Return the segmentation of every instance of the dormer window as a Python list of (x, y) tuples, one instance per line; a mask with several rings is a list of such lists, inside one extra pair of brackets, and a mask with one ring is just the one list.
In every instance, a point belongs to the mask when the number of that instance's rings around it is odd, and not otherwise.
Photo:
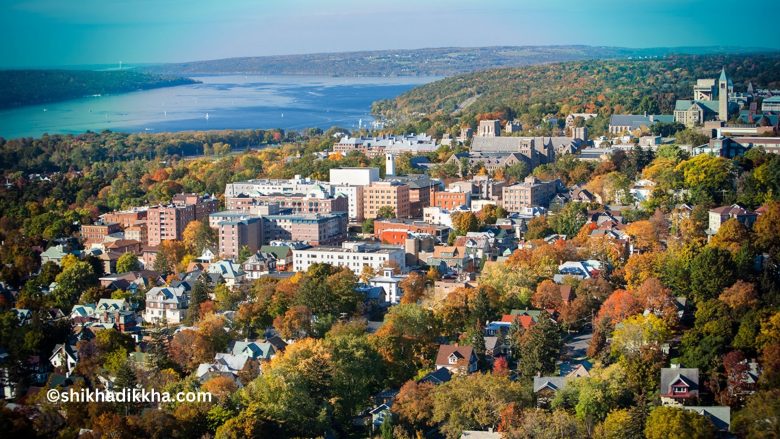
[(688, 389), (687, 387), (681, 386), (674, 386), (673, 389), (673, 393), (677, 394), (686, 393), (687, 393)]
[(457, 364), (457, 361), (458, 359), (456, 355), (453, 354), (448, 357), (449, 364)]

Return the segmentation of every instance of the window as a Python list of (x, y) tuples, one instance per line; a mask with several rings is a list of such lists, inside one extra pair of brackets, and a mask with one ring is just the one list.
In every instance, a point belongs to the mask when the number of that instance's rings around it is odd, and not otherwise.
[(673, 393), (677, 394), (680, 393), (686, 393), (688, 389), (687, 387), (681, 386), (674, 386), (673, 389)]

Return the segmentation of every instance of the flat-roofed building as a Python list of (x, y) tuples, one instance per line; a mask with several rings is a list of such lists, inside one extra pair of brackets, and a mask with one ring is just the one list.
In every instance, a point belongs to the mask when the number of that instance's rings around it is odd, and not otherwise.
[(406, 218), (410, 217), (410, 210), (409, 187), (408, 185), (395, 181), (382, 181), (373, 183), (364, 189), (364, 217), (371, 219), (377, 218), (379, 210), (385, 206), (390, 206), (393, 210), (397, 218)]
[(209, 214), (217, 211), (220, 202), (215, 198), (209, 195), (204, 196), (194, 193), (180, 193), (182, 194), (177, 194), (172, 197), (172, 204), (175, 206), (194, 206), (194, 211), (195, 219), (199, 221), (206, 221)]
[(262, 231), (262, 219), (259, 217), (249, 217), (231, 220), (225, 220), (218, 223), (219, 255), (226, 258), (237, 259), (242, 248), (246, 246), (251, 253), (255, 253), (261, 247), (263, 242)]
[(308, 193), (314, 190), (322, 190), (332, 194), (331, 186), (328, 183), (301, 177), (300, 175), (296, 175), (293, 179), (255, 179), (227, 184), (225, 190), (225, 198), (234, 197), (243, 194), (251, 196), (255, 195)]
[(509, 212), (520, 212), (525, 208), (536, 206), (547, 206), (556, 193), (559, 185), (559, 180), (543, 181), (533, 176), (529, 176), (521, 183), (503, 188), (502, 204), (505, 210)]
[(434, 197), (432, 202), (432, 206), (448, 210), (452, 210), (461, 206), (470, 206), (471, 196), (470, 192), (448, 191), (438, 191), (434, 193)]
[(148, 245), (153, 246), (158, 246), (163, 240), (181, 240), (183, 232), (187, 224), (195, 219), (195, 205), (178, 206), (170, 205), (151, 206), (147, 213), (147, 223)]
[(349, 268), (358, 276), (362, 273), (365, 266), (369, 266), (376, 271), (386, 266), (396, 266), (403, 271), (405, 267), (405, 252), (402, 247), (381, 245), (362, 242), (346, 242), (340, 247), (317, 247), (293, 251), (293, 271), (306, 271), (312, 264), (325, 263), (335, 266)]
[(118, 223), (123, 228), (129, 227), (137, 223), (137, 222), (146, 220), (148, 207), (140, 207), (122, 211), (114, 211), (99, 216), (103, 223)]
[(439, 242), (447, 242), (449, 236), (450, 228), (446, 226), (433, 224), (421, 221), (416, 221), (400, 219), (383, 219), (374, 221), (374, 236), (378, 239), (383, 240), (387, 239), (387, 242), (398, 245), (402, 244), (404, 240), (391, 240), (392, 235), (388, 232), (397, 232), (401, 231), (406, 233), (431, 235)]
[(102, 242), (106, 236), (123, 231), (118, 223), (106, 223), (101, 221), (91, 225), (81, 225), (81, 236), (83, 240), (89, 243), (93, 243)]
[(264, 244), (273, 241), (301, 241), (313, 246), (328, 245), (338, 245), (347, 239), (347, 214), (343, 211), (338, 213), (322, 214), (269, 215), (263, 217), (263, 232)]
[(352, 186), (366, 186), (376, 181), (379, 181), (379, 169), (374, 167), (360, 168), (352, 167), (350, 168), (334, 168), (329, 170), (330, 178), (330, 182), (332, 185), (341, 186), (345, 185)]

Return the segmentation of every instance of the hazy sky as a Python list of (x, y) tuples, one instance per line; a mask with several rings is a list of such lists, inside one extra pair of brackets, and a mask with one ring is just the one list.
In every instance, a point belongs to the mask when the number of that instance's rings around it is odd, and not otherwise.
[(741, 13), (728, 11), (739, 3), (722, 0), (357, 0), (0, 0), (0, 24), (4, 37), (0, 47), (0, 67), (47, 66), (102, 63), (170, 62), (244, 56), (360, 50), (459, 46), (578, 44), (635, 47), (726, 45), (780, 48), (780, 34), (775, 27), (755, 20), (736, 20), (740, 26), (755, 23), (755, 28), (743, 29), (728, 25), (729, 19)]

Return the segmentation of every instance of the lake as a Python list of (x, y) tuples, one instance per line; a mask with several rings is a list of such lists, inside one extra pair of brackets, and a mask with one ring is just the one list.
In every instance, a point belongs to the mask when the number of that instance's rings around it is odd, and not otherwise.
[(353, 129), (371, 123), (370, 106), (373, 101), (394, 97), (416, 86), (439, 79), (431, 77), (387, 78), (342, 78), (324, 77), (219, 75), (215, 76), (191, 76), (202, 83), (113, 95), (93, 96), (61, 102), (23, 107), (0, 111), (0, 137), (11, 138), (32, 136), (37, 137), (45, 133), (80, 133), (87, 130), (98, 131), (107, 129), (120, 132), (162, 132), (196, 130), (284, 128), (293, 130), (314, 127), (326, 129), (335, 126)]

